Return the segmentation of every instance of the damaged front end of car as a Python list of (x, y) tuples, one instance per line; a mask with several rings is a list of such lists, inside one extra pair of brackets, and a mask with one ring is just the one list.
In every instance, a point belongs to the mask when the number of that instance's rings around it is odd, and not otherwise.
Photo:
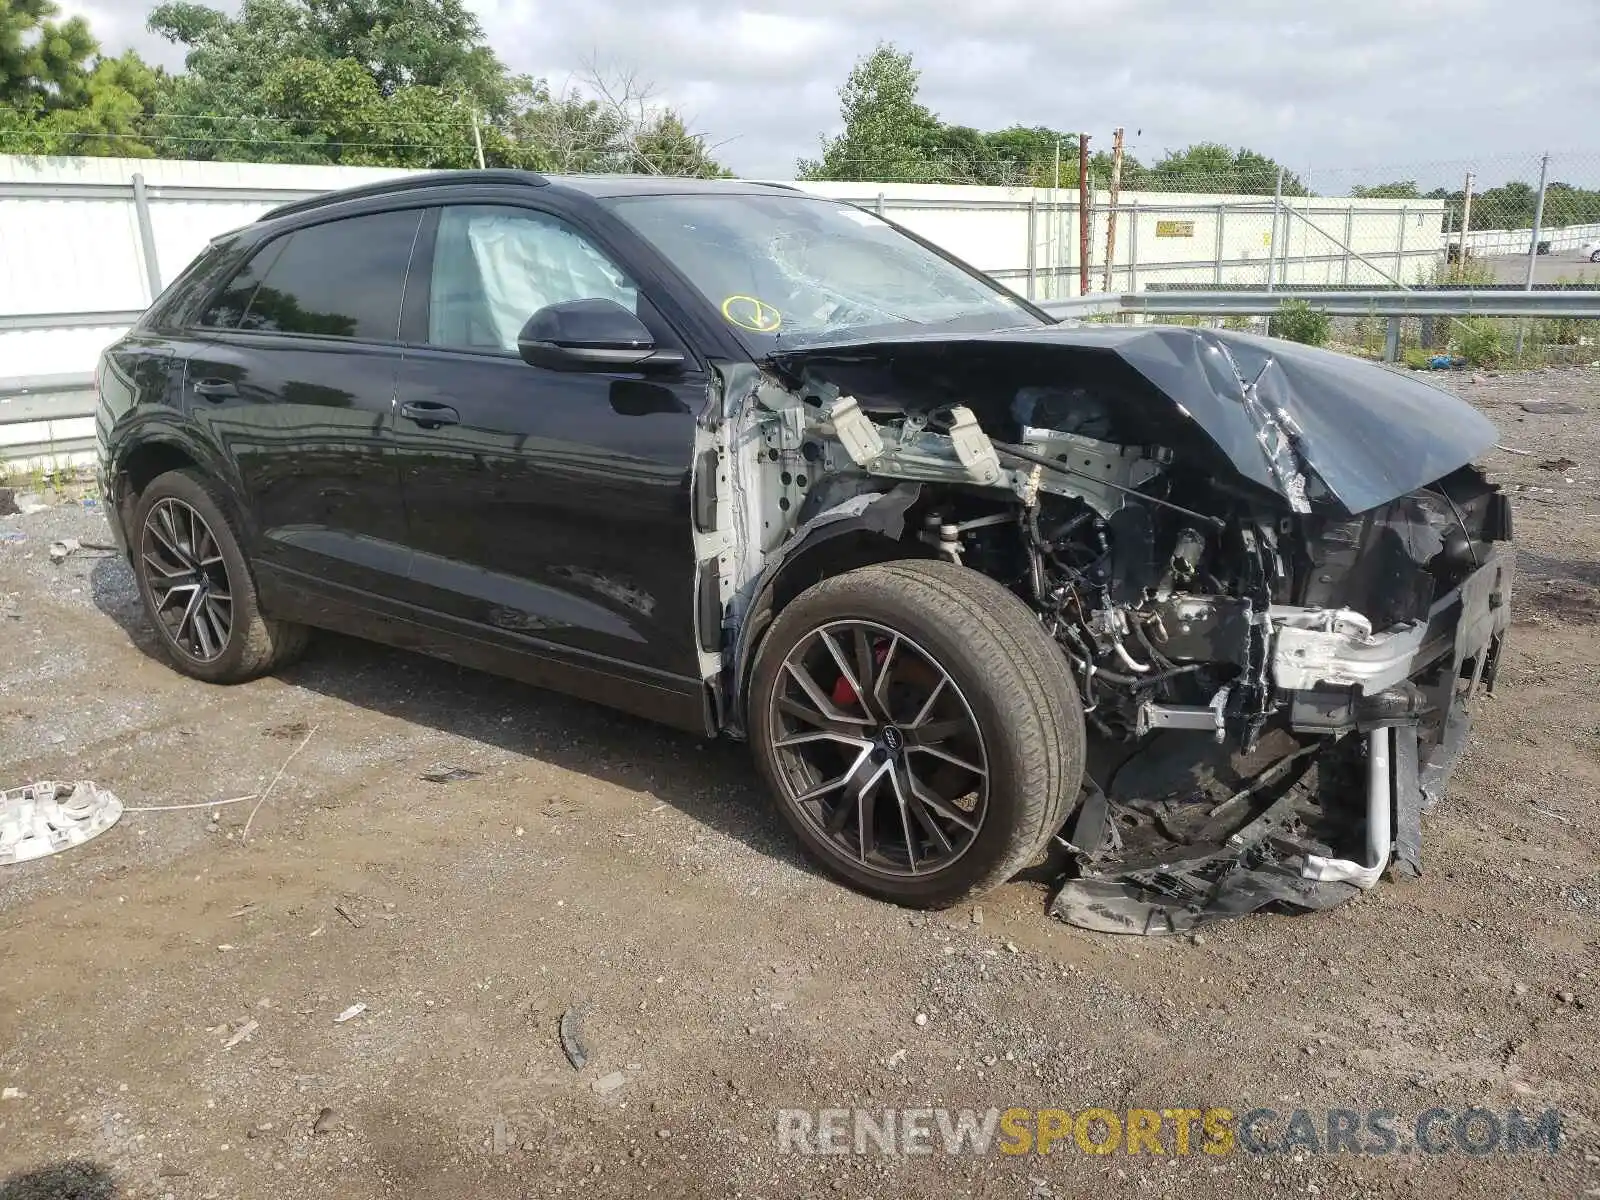
[(1507, 498), (1470, 463), (1494, 442), (1493, 428), (1468, 406), (1429, 386), (1334, 354), (1243, 335), (1183, 327), (1050, 327), (943, 337), (931, 333), (777, 351), (760, 367), (728, 368), (701, 425), (696, 494), (704, 666), (722, 680), (726, 726), (735, 727), (748, 655), (785, 596), (820, 571), (894, 555), (939, 556), (999, 580), (1032, 609), (1074, 669), (1092, 745), (1080, 803), (1058, 835), (1071, 863), (1052, 910), (1071, 924), (1110, 932), (1165, 933), (1265, 908), (1325, 909), (1373, 885), (1387, 869), (1420, 872), (1421, 811), (1437, 799), (1462, 748), (1475, 692), (1492, 687), (1507, 629), (1513, 571)]

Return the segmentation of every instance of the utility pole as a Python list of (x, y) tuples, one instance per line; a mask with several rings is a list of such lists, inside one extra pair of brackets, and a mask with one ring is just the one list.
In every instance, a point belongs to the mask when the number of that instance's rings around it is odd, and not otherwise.
[(479, 126), (476, 108), (471, 107), (471, 117), (473, 138), (476, 155), (477, 165), (482, 170), (485, 166), (485, 159)]
[(1470, 229), (1470, 220), (1474, 174), (1469, 170), (1465, 177), (1463, 193), (1463, 203), (1460, 226), (1460, 237), (1457, 264), (1457, 278), (1465, 277), (1466, 263), (1468, 255), (1467, 236)]
[(1279, 236), (1284, 168), (1280, 166), (1277, 173), (1271, 220), (1271, 232), (1269, 238), (1269, 255), (1267, 269), (1266, 292), (1274, 292), (1279, 248)]
[[(1535, 279), (1539, 237), (1541, 231), (1547, 183), (1549, 156), (1547, 152), (1541, 156), (1541, 167), (1538, 190), (1532, 225), (1525, 285), (1525, 291), (1532, 291)], [(1518, 359), (1522, 355), (1526, 325), (1526, 321), (1518, 321), (1515, 352)]]
[(1060, 298), (1064, 285), (1063, 268), (1063, 231), (1059, 200), (1059, 191), (1061, 184), (1061, 138), (1057, 136), (1054, 140), (1054, 159), (1053, 182), (1047, 207), (1048, 230), (1046, 236), (1047, 247), (1051, 250), (1049, 257), (1050, 272), (1049, 279), (1049, 293), (1052, 298)]
[(1113, 159), (1110, 186), (1110, 203), (1108, 215), (1105, 258), (1102, 291), (1109, 293), (1112, 289), (1120, 184), (1124, 147), (1124, 130), (1119, 126), (1114, 132)]
[(1525, 290), (1531, 291), (1534, 284), (1538, 243), (1541, 230), (1546, 193), (1549, 156), (1546, 152), (1542, 157), (1538, 191), (1533, 219), (1526, 277)]
[(1088, 164), (1088, 147), (1090, 139), (1087, 133), (1079, 133), (1079, 273), (1080, 295), (1088, 295), (1090, 283), (1090, 207)]

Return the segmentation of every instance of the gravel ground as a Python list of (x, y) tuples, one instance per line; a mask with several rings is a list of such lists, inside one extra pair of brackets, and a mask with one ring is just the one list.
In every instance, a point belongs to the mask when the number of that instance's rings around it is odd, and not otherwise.
[[(330, 636), (284, 675), (225, 690), (187, 681), (156, 661), (125, 563), (88, 549), (52, 566), (52, 539), (105, 540), (100, 512), (69, 503), (0, 522), (0, 781), (92, 777), (135, 806), (224, 800), (279, 785), (256, 805), (132, 815), (92, 844), (0, 875), (0, 1197), (451, 1196), (1070, 1196), (1095, 1191), (1138, 1196), (1599, 1196), (1600, 866), (1591, 826), (1600, 779), (1600, 502), (1600, 370), (1449, 379), (1503, 431), (1489, 465), (1518, 498), (1518, 614), (1498, 696), (1487, 701), (1450, 798), (1428, 819), (1423, 879), (1391, 882), (1326, 915), (1248, 918), (1191, 940), (1131, 940), (1084, 934), (1047, 919), (1048, 883), (1022, 878), (986, 898), (983, 908), (922, 917), (860, 898), (809, 872), (780, 835), (739, 746), (706, 743), (505, 681)], [(1402, 1132), (1426, 1109), (1562, 1110), (1565, 1141), (1557, 1154), (1189, 1154), (1086, 1156), (1067, 1142), (1050, 1155), (780, 1154), (776, 1110), (852, 1107), (1274, 1108), (1278, 1138), (1292, 1109), (1391, 1109)], [(577, 1010), (589, 1061), (574, 1071), (556, 1033), (565, 1011)], [(476, 777), (439, 785), (419, 778), (436, 763), (468, 767)], [(1518, 402), (1538, 397), (1568, 402), (1574, 414), (1528, 414)]]

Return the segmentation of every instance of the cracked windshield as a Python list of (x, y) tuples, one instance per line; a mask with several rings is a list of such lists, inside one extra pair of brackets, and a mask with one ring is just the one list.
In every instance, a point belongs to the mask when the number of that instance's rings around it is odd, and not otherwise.
[(841, 203), (801, 196), (723, 195), (622, 196), (609, 202), (610, 207), (677, 266), (751, 346), (759, 351), (914, 332), (917, 326), (972, 332), (1043, 323), (1018, 299), (940, 256), (873, 214)]

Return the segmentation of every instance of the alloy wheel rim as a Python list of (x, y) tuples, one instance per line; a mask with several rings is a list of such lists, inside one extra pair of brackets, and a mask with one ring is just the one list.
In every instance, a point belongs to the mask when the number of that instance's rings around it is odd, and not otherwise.
[(829, 622), (807, 633), (785, 657), (769, 700), (770, 745), (779, 780), (794, 808), (834, 850), (873, 874), (897, 878), (924, 877), (951, 866), (971, 848), (988, 813), (989, 769), (983, 733), (960, 687), (932, 654), (904, 634), (876, 622), (852, 619)]
[(145, 520), (140, 549), (141, 560), (157, 619), (169, 641), (195, 662), (213, 662), (224, 653), (233, 628), (233, 609), (230, 582), (221, 547), (207, 523), (192, 506), (176, 498), (164, 498), (152, 507)]

